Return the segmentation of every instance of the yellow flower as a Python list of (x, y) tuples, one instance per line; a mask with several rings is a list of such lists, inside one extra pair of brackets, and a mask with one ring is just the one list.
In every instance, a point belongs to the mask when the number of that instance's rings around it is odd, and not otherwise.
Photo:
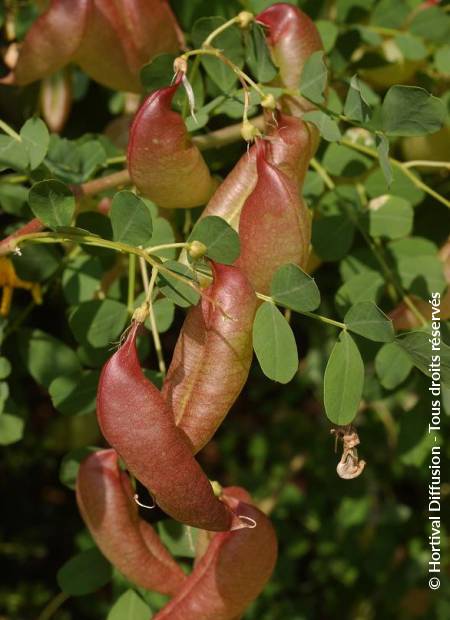
[(12, 261), (8, 258), (4, 257), (0, 257), (0, 286), (3, 287), (0, 308), (0, 316), (7, 316), (10, 310), (14, 288), (21, 288), (30, 291), (34, 301), (37, 305), (42, 303), (42, 297), (41, 288), (39, 283), (21, 280), (16, 273)]

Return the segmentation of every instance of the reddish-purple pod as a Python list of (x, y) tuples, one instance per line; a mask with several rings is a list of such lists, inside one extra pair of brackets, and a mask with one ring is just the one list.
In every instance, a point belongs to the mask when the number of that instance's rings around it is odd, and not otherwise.
[[(323, 46), (320, 35), (313, 21), (300, 9), (288, 3), (276, 3), (266, 9), (255, 18), (267, 28), (266, 35), (268, 45), (275, 63), (279, 68), (280, 75), (278, 82), (283, 86), (294, 91), (298, 91), (305, 62), (315, 52), (323, 50)], [(293, 95), (282, 97), (283, 108), (301, 119), (304, 112), (316, 109), (315, 105), (302, 97)], [(310, 131), (312, 135), (311, 156), (316, 152), (319, 143), (320, 137), (318, 129), (310, 124)]]
[(232, 620), (242, 614), (250, 603), (261, 593), (271, 576), (276, 562), (277, 552), (277, 544), (275, 532), (268, 518), (255, 507), (241, 500), (241, 493), (235, 493), (232, 489), (224, 490), (224, 500), (238, 515), (254, 523), (255, 527), (233, 532), (214, 534), (207, 549), (195, 566), (193, 571), (175, 597), (158, 613), (154, 616), (154, 620)]
[[(295, 6), (287, 3), (276, 3), (266, 9), (255, 18), (267, 28), (266, 38), (275, 63), (279, 67), (281, 83), (287, 88), (295, 90), (299, 88), (301, 74), (306, 61), (313, 52), (323, 50), (323, 46), (320, 35), (313, 21), (305, 13)], [(302, 100), (303, 110), (314, 109), (314, 105)]]
[(85, 523), (98, 546), (107, 559), (128, 579), (137, 586), (172, 596), (180, 589), (187, 577), (161, 542), (158, 536), (151, 526), (139, 517), (129, 478), (119, 467), (117, 454), (113, 449), (109, 449), (96, 452), (90, 455), (81, 463), (77, 478), (76, 492), (79, 509)]
[(169, 515), (180, 522), (200, 528), (215, 531), (225, 531), (241, 525), (230, 509), (215, 496), (210, 482), (195, 459), (185, 435), (175, 424), (173, 413), (159, 391), (143, 374), (136, 351), (136, 338), (140, 323), (134, 321), (124, 342), (104, 366), (100, 378), (97, 397), (97, 415), (103, 435), (124, 460), (128, 469), (150, 492), (159, 506)]
[(47, 10), (32, 24), (23, 42), (15, 70), (3, 81), (24, 85), (47, 76), (70, 62), (78, 63), (87, 74), (99, 82), (113, 89), (139, 92), (143, 90), (139, 80), (139, 69), (154, 56), (163, 52), (177, 52), (182, 42), (182, 36), (167, 0), (52, 0)]
[(128, 151), (128, 167), (132, 181), (144, 196), (154, 201), (158, 206), (166, 208), (193, 208), (207, 203), (216, 185), (198, 148), (192, 142), (181, 115), (171, 109), (171, 103), (181, 81), (181, 74), (174, 85), (157, 90), (147, 98), (136, 115), (131, 127)]
[(270, 283), (277, 269), (284, 264), (292, 263), (305, 267), (309, 255), (310, 235), (310, 217), (306, 207), (299, 194), (298, 182), (267, 161), (268, 144), (260, 140), (257, 144), (257, 168), (258, 180), (253, 191), (247, 199), (242, 209), (239, 224), (239, 233), (241, 244), (241, 253), (236, 263), (247, 276), (256, 291), (270, 295)]
[(81, 44), (76, 53), (74, 59), (93, 79), (114, 89), (137, 92), (142, 92), (142, 86), (139, 79), (139, 72), (143, 65), (153, 57), (163, 52), (177, 52), (179, 48), (179, 35), (176, 21), (166, 0), (121, 0), (114, 2), (110, 0), (92, 0), (86, 26)]
[(71, 111), (72, 103), (72, 81), (70, 73), (66, 70), (62, 70), (42, 80), (40, 91), (40, 107), (43, 118), (51, 132), (58, 133), (64, 128)]
[(48, 8), (31, 26), (21, 46), (18, 60), (13, 73), (6, 78), (21, 86), (47, 76), (61, 68), (70, 61), (81, 44), (92, 0), (52, 0)]
[(256, 307), (256, 296), (248, 280), (242, 272), (236, 267), (212, 263), (214, 280), (207, 290), (198, 305), (190, 309), (182, 327), (162, 391), (163, 396), (173, 411), (176, 424), (185, 432), (194, 453), (201, 449), (212, 437), (241, 391), (247, 379), (252, 359), (252, 328)]
[[(308, 168), (309, 161), (312, 155), (312, 134), (308, 125), (295, 117), (277, 112), (268, 124), (267, 149), (267, 157), (269, 162), (297, 181), (300, 189)], [(235, 230), (239, 230), (239, 221), (242, 208), (246, 200), (255, 188), (257, 180), (256, 155), (257, 145), (253, 145), (241, 158), (215, 192), (201, 216), (219, 216), (226, 220)]]

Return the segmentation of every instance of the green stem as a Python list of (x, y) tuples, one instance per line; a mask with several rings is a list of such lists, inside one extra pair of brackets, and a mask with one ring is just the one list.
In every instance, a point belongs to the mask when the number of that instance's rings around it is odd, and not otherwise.
[(238, 23), (238, 16), (235, 16), (210, 33), (207, 38), (203, 41), (202, 47), (206, 48), (210, 47), (213, 40), (215, 38), (224, 31), (230, 27)]
[(153, 307), (152, 296), (158, 273), (158, 268), (153, 268), (146, 296), (149, 309), (149, 317), (154, 344), (158, 360), (158, 368), (164, 377), (166, 373), (166, 368), (159, 334)]
[[(165, 267), (163, 263), (151, 257), (147, 251), (143, 249), (119, 242), (111, 241), (97, 237), (86, 235), (71, 234), (67, 233), (63, 235), (58, 233), (48, 232), (41, 232), (39, 233), (32, 233), (19, 236), (13, 239), (6, 245), (1, 248), (1, 254), (7, 254), (13, 252), (23, 243), (29, 242), (40, 243), (48, 243), (52, 244), (70, 241), (82, 245), (87, 245), (105, 248), (118, 252), (135, 255), (144, 259), (152, 268), (156, 268), (160, 271), (189, 286), (201, 295), (203, 294), (201, 290), (192, 280)], [(168, 247), (173, 247), (174, 244), (167, 244)], [(154, 251), (154, 248), (149, 248), (149, 252)]]
[(24, 175), (8, 175), (10, 176), (5, 176), (1, 178), (1, 183), (14, 184), (19, 184), (24, 183), (28, 181), (28, 177)]
[[(406, 167), (404, 163), (390, 157), (389, 160), (392, 165), (402, 171), (414, 184), (417, 187), (434, 198), (439, 202), (450, 208), (450, 201), (435, 191), (415, 175)], [(371, 148), (345, 139), (342, 139), (338, 142), (343, 145), (368, 155), (378, 160), (378, 155), (377, 151)]]
[[(294, 310), (300, 314), (321, 322), (332, 325), (340, 329), (346, 330), (347, 328), (345, 324), (341, 322), (325, 317), (321, 315), (306, 311)], [(275, 300), (271, 297), (257, 292), (256, 295), (260, 300), (266, 301), (275, 305), (277, 305)]]
[(432, 167), (450, 169), (450, 162), (441, 161), (419, 160), (411, 160), (403, 163), (404, 168), (421, 167)]
[(232, 69), (232, 70), (238, 77), (246, 82), (259, 94), (261, 98), (265, 98), (266, 94), (262, 88), (257, 84), (251, 78), (229, 59), (223, 55), (221, 51), (214, 48), (209, 49), (199, 49), (191, 50), (183, 54), (181, 58), (187, 59), (191, 57), (202, 55), (209, 55), (217, 58)]
[(0, 119), (0, 129), (4, 131), (4, 133), (5, 133), (15, 140), (19, 142), (23, 142), (21, 136), (10, 127), (7, 123)]
[(402, 299), (422, 325), (426, 325), (427, 321), (418, 308), (417, 308), (412, 300), (404, 290), (395, 273), (391, 268), (385, 258), (383, 248), (379, 239), (372, 240), (364, 228), (360, 223), (358, 217), (353, 214), (351, 210), (344, 205), (346, 211), (349, 218), (358, 229), (369, 247), (380, 266), (386, 280), (386, 285), (390, 284), (392, 288), (388, 288), (388, 292), (392, 293), (391, 297), (394, 303), (398, 302), (398, 298)]
[(136, 271), (136, 254), (129, 254), (128, 273), (128, 295), (127, 304), (128, 311), (131, 315), (134, 310), (135, 287)]
[(39, 616), (37, 620), (49, 620), (71, 596), (63, 592), (58, 593), (48, 604), (44, 609)]
[(145, 249), (145, 252), (152, 254), (154, 254), (159, 251), (167, 249), (178, 248), (184, 248), (188, 246), (189, 244), (185, 242), (179, 242), (175, 243), (163, 244), (155, 246), (149, 246), (151, 247)]
[(311, 167), (316, 170), (319, 175), (323, 180), (328, 189), (333, 190), (336, 188), (335, 184), (324, 168), (318, 161), (316, 158), (312, 158), (310, 162)]
[(106, 166), (114, 165), (116, 164), (125, 163), (127, 159), (126, 155), (121, 155), (119, 156), (118, 156), (106, 159), (106, 163), (105, 161)]

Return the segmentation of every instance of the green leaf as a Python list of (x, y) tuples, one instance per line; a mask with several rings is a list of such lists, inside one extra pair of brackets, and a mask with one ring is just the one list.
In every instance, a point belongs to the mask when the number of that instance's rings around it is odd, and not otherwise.
[(25, 244), (21, 249), (21, 255), (12, 255), (12, 260), (18, 277), (26, 281), (39, 282), (43, 282), (55, 274), (60, 267), (62, 258), (60, 251), (55, 247), (36, 244)]
[(49, 387), (49, 392), (53, 405), (58, 411), (64, 415), (82, 415), (95, 412), (96, 404), (96, 398), (99, 376), (99, 372), (90, 370), (80, 375), (70, 376), (61, 376), (52, 381)]
[(6, 413), (0, 413), (0, 445), (4, 446), (12, 444), (22, 439), (24, 427), (24, 423), (23, 419), (17, 416)]
[(392, 322), (377, 305), (370, 301), (363, 301), (352, 306), (347, 312), (344, 318), (344, 322), (347, 326), (349, 330), (371, 340), (378, 342), (389, 342), (393, 341), (395, 336)]
[(36, 169), (42, 162), (47, 154), (49, 143), (49, 133), (46, 124), (39, 118), (35, 117), (27, 120), (20, 130), (20, 135), (26, 151), (28, 155), (29, 163), (31, 170)]
[(11, 168), (20, 172), (26, 169), (28, 165), (28, 155), (24, 143), (13, 138), (11, 136), (0, 134), (0, 170), (3, 168)]
[(293, 264), (288, 264), (280, 267), (276, 272), (272, 280), (271, 287), (271, 295), (276, 302), (295, 311), (302, 312), (315, 310), (320, 304), (320, 293), (313, 278), (307, 274), (299, 267)]
[(397, 342), (393, 342), (382, 345), (375, 358), (375, 369), (378, 376), (383, 387), (390, 390), (394, 389), (404, 381), (410, 373), (413, 367), (412, 361), (406, 352), (399, 346)]
[(395, 36), (394, 40), (397, 46), (400, 50), (405, 59), (414, 61), (421, 60), (428, 55), (428, 50), (420, 38), (409, 33), (403, 33)]
[(163, 53), (156, 56), (151, 60), (151, 62), (143, 66), (140, 72), (140, 80), (146, 92), (150, 93), (156, 90), (170, 85), (172, 74), (173, 76), (173, 65), (176, 55), (174, 54)]
[(440, 73), (447, 76), (450, 75), (450, 45), (445, 45), (436, 50), (434, 57), (434, 63), (437, 70)]
[(105, 149), (99, 140), (89, 140), (77, 146), (77, 150), (79, 159), (79, 164), (81, 177), (81, 181), (84, 182), (93, 177), (97, 171), (106, 161), (107, 157)]
[[(153, 308), (157, 327), (159, 333), (163, 333), (167, 331), (171, 326), (173, 322), (175, 310), (174, 304), (171, 300), (166, 298), (156, 300), (153, 304)], [(147, 318), (146, 325), (150, 331), (151, 329), (150, 322)]]
[[(411, 179), (405, 175), (401, 169), (397, 168), (392, 168), (393, 179), (392, 184), (389, 189), (389, 193), (404, 198), (414, 206), (421, 203), (425, 195), (422, 189), (416, 187)], [(365, 188), (368, 194), (371, 198), (386, 194), (386, 179), (381, 169), (377, 167), (365, 180)], [(416, 176), (420, 179), (419, 175)]]
[[(158, 287), (162, 293), (176, 304), (182, 307), (187, 307), (191, 305), (195, 305), (200, 299), (200, 294), (188, 284), (166, 273), (160, 273)], [(195, 282), (192, 271), (186, 266), (176, 261), (169, 260), (164, 264), (165, 268), (183, 276), (186, 279)]]
[(4, 184), (0, 184), (0, 207), (5, 212), (18, 217), (27, 217), (28, 209), (26, 208), (28, 196), (28, 189), (21, 185), (17, 185), (2, 183)]
[(334, 46), (339, 33), (339, 31), (335, 23), (331, 21), (325, 20), (316, 20), (315, 24), (319, 32), (320, 36), (322, 40), (325, 53), (331, 52)]
[(197, 222), (187, 240), (191, 242), (196, 240), (201, 242), (207, 246), (206, 256), (212, 260), (221, 263), (229, 265), (233, 263), (238, 257), (240, 253), (240, 243), (238, 234), (222, 217), (210, 216), (201, 219)]
[(9, 387), (8, 383), (4, 381), (0, 381), (0, 413), (3, 412), (5, 405), (6, 402), (9, 397)]
[(413, 331), (397, 336), (396, 342), (409, 356), (414, 366), (427, 376), (431, 376), (430, 364), (432, 355), (440, 354), (440, 375), (443, 383), (450, 386), (450, 348), (445, 342), (434, 339), (428, 332), (422, 331)]
[[(153, 234), (151, 240), (152, 246), (175, 243), (175, 238), (172, 226), (164, 217), (156, 217), (153, 221)], [(153, 255), (160, 257), (171, 259), (175, 258), (176, 254), (176, 248), (169, 248), (167, 249), (159, 250)]]
[(445, 122), (447, 114), (445, 106), (441, 100), (435, 97), (422, 88), (413, 86), (395, 85), (389, 89), (383, 102), (381, 110), (383, 130), (388, 134), (395, 136), (420, 136), (433, 133), (439, 130)]
[(376, 146), (379, 159), (380, 167), (382, 171), (388, 188), (392, 185), (393, 179), (393, 173), (389, 158), (389, 140), (385, 134), (376, 134)]
[(357, 346), (352, 338), (347, 332), (343, 331), (333, 349), (327, 364), (324, 377), (324, 404), (327, 417), (334, 423), (338, 425), (347, 425), (353, 420), (357, 413), (362, 394), (364, 379), (364, 365)]
[(365, 123), (369, 121), (371, 116), (371, 109), (362, 91), (360, 81), (357, 75), (354, 75), (351, 79), (344, 106), (344, 115), (351, 119)]
[(2, 380), (6, 378), (10, 375), (11, 369), (11, 364), (8, 359), (2, 356), (0, 356), (0, 380)]
[(442, 293), (447, 284), (443, 271), (443, 265), (437, 256), (406, 256), (399, 259), (397, 264), (397, 268), (401, 281), (403, 287), (408, 291), (426, 300), (431, 293), (435, 291)]
[(340, 259), (348, 253), (353, 243), (354, 233), (355, 229), (353, 224), (347, 216), (343, 214), (337, 214), (319, 218), (313, 221), (312, 242), (315, 252), (324, 260), (331, 261), (335, 261)]
[(101, 448), (90, 446), (78, 448), (67, 453), (62, 459), (59, 472), (59, 478), (62, 484), (72, 490), (76, 489), (76, 483), (79, 467), (82, 461), (89, 455), (99, 450)]
[(394, 3), (390, 0), (378, 0), (375, 5), (371, 14), (370, 22), (375, 25), (391, 28), (400, 28), (408, 15), (409, 9), (405, 2), (399, 1)]
[(317, 198), (324, 192), (325, 186), (324, 182), (322, 178), (318, 173), (314, 171), (308, 170), (306, 174), (303, 186), (303, 194), (305, 198)]
[(105, 164), (107, 156), (105, 148), (100, 139), (89, 139), (85, 136), (76, 141), (72, 141), (53, 134), (50, 138), (49, 148), (45, 162), (45, 166), (49, 169), (52, 175), (68, 183), (83, 183), (93, 176), (100, 167)]
[(57, 581), (60, 588), (64, 593), (73, 596), (82, 596), (96, 591), (108, 583), (112, 577), (112, 566), (104, 557), (97, 548), (91, 548), (78, 554), (65, 563), (59, 570), (57, 574)]
[(167, 547), (170, 553), (176, 557), (183, 557), (194, 558), (196, 555), (196, 543), (199, 531), (198, 529), (183, 524), (173, 520), (159, 522), (157, 527), (159, 535), (163, 544)]
[(80, 363), (74, 351), (64, 343), (50, 335), (40, 330), (31, 330), (22, 328), (19, 337), (19, 351), (26, 367), (37, 383), (47, 388), (54, 379), (62, 375), (75, 375), (81, 373), (81, 368)]
[(87, 344), (95, 348), (105, 347), (112, 344), (119, 338), (125, 327), (128, 317), (128, 311), (125, 305), (117, 301), (110, 299), (103, 300), (93, 300), (85, 302), (76, 307), (69, 318), (69, 323), (75, 337), (80, 344)]
[(295, 339), (290, 325), (275, 305), (269, 302), (264, 302), (257, 311), (253, 327), (253, 344), (256, 355), (262, 370), (267, 377), (281, 383), (288, 383), (294, 376), (298, 369), (298, 354)]
[(430, 41), (443, 42), (448, 42), (450, 31), (450, 16), (444, 12), (442, 8), (437, 6), (432, 6), (423, 10), (417, 11), (409, 26), (410, 31), (416, 35), (421, 36)]
[(325, 153), (322, 163), (329, 173), (335, 176), (352, 177), (361, 175), (368, 171), (373, 163), (371, 159), (365, 155), (357, 152), (343, 145), (332, 143), (328, 147)]
[(410, 237), (401, 239), (390, 242), (387, 246), (389, 252), (392, 256), (394, 261), (397, 263), (404, 258), (417, 258), (431, 256), (435, 256), (438, 251), (437, 245), (427, 238), (419, 237)]
[(325, 104), (324, 92), (327, 84), (328, 76), (328, 71), (324, 61), (324, 51), (315, 51), (307, 59), (304, 65), (300, 81), (300, 91), (301, 95), (315, 103), (320, 104)]
[(30, 189), (28, 198), (30, 206), (35, 216), (41, 220), (47, 227), (54, 229), (60, 226), (69, 226), (75, 211), (75, 199), (68, 186), (59, 181), (53, 180), (45, 180), (34, 184)]
[(277, 74), (277, 68), (272, 61), (271, 55), (267, 45), (263, 27), (255, 22), (250, 25), (250, 29), (245, 39), (246, 45), (246, 61), (252, 72), (255, 76), (258, 82), (267, 83), (274, 79)]
[(376, 199), (383, 203), (375, 208), (371, 208), (369, 212), (369, 232), (372, 237), (382, 237), (390, 239), (395, 239), (408, 236), (411, 233), (413, 225), (414, 211), (411, 205), (405, 199), (394, 196), (384, 196), (384, 202), (380, 199)]
[[(239, 29), (235, 26), (228, 28), (214, 39), (214, 47), (223, 51), (224, 55), (240, 68), (242, 68), (244, 63), (244, 52)], [(237, 77), (233, 70), (218, 59), (211, 56), (201, 56), (201, 62), (210, 78), (222, 91), (226, 93), (232, 88), (236, 81)], [(200, 48), (203, 42), (212, 31), (224, 24), (226, 20), (221, 17), (202, 17), (195, 22), (192, 31), (191, 36), (194, 46)]]
[(125, 190), (116, 193), (113, 199), (111, 207), (111, 219), (114, 241), (119, 242), (138, 247), (139, 246), (147, 246), (151, 238), (153, 229), (151, 213), (145, 202), (130, 191)]
[(378, 273), (372, 270), (368, 270), (355, 275), (347, 280), (338, 290), (335, 297), (336, 306), (343, 316), (351, 305), (364, 301), (370, 301), (377, 302), (381, 295), (384, 285), (384, 280)]
[(303, 120), (313, 123), (318, 129), (322, 137), (329, 142), (337, 141), (341, 139), (342, 137), (338, 124), (328, 115), (321, 111), (317, 110), (308, 112), (303, 115)]
[(152, 616), (152, 612), (149, 606), (131, 589), (129, 589), (120, 596), (108, 613), (107, 620), (149, 620)]
[(82, 255), (74, 258), (63, 271), (62, 278), (62, 286), (64, 297), (69, 305), (78, 305), (83, 302), (93, 299), (96, 293), (100, 290), (103, 271), (99, 258)]

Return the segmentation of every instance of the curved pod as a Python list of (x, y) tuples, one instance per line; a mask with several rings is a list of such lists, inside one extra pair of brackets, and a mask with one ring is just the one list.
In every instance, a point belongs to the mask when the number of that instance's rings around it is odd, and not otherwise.
[(162, 52), (176, 52), (183, 43), (183, 38), (167, 0), (52, 0), (49, 7), (33, 24), (27, 34), (21, 48), (18, 61), (13, 73), (5, 78), (5, 82), (24, 85), (47, 76), (70, 62), (77, 62), (86, 73), (100, 83), (113, 89), (138, 92), (143, 91), (138, 77), (141, 66)]
[[(302, 72), (306, 61), (313, 52), (322, 50), (323, 46), (320, 35), (313, 21), (300, 9), (288, 3), (276, 3), (266, 9), (255, 18), (267, 28), (266, 38), (275, 63), (279, 68), (281, 83), (286, 87), (294, 90), (298, 89)], [(314, 105), (302, 99), (302, 110), (314, 109)]]
[(125, 577), (138, 586), (172, 596), (178, 591), (186, 579), (184, 573), (162, 543), (153, 528), (139, 517), (130, 482), (127, 475), (119, 469), (117, 453), (111, 449), (96, 452), (90, 455), (81, 463), (77, 479), (76, 494), (80, 512), (91, 534), (104, 555)]
[(173, 414), (159, 391), (143, 374), (136, 351), (136, 335), (141, 323), (133, 322), (125, 341), (105, 365), (100, 376), (97, 398), (97, 415), (101, 429), (106, 439), (124, 460), (129, 470), (150, 492), (160, 507), (173, 518), (185, 524), (204, 529), (223, 531), (228, 530), (239, 523), (233, 522), (233, 515), (229, 508), (214, 496), (212, 486), (192, 454), (184, 433), (176, 427)]
[[(273, 122), (268, 123), (268, 132), (266, 150), (266, 155), (268, 162), (276, 166), (288, 176), (297, 181), (300, 187), (303, 183), (312, 153), (312, 143), (313, 139), (309, 126), (298, 118), (278, 112)], [(201, 216), (202, 217), (215, 215), (223, 218), (236, 230), (238, 230), (241, 211), (246, 200), (255, 188), (257, 181), (256, 154), (257, 148), (254, 144), (247, 153), (243, 155), (235, 166), (215, 192)]]
[(276, 534), (268, 518), (255, 507), (240, 500), (240, 493), (235, 497), (232, 489), (224, 490), (224, 500), (239, 515), (255, 521), (256, 527), (232, 532), (214, 534), (206, 551), (195, 566), (193, 571), (177, 595), (158, 613), (154, 616), (154, 620), (232, 620), (244, 612), (246, 608), (260, 593), (270, 578), (276, 562), (277, 550)]
[(215, 187), (215, 183), (199, 150), (192, 142), (181, 115), (171, 110), (171, 103), (181, 80), (180, 76), (174, 85), (157, 90), (148, 97), (136, 115), (130, 130), (130, 139), (128, 149), (128, 167), (132, 181), (143, 195), (152, 200), (160, 207), (169, 208), (192, 208), (207, 203)]
[(284, 264), (293, 263), (305, 268), (309, 253), (310, 237), (310, 217), (306, 207), (299, 195), (298, 183), (280, 170), (280, 168), (269, 163), (266, 156), (267, 144), (260, 140), (257, 144), (257, 165), (258, 181), (253, 191), (247, 199), (242, 209), (239, 224), (239, 234), (241, 242), (241, 253), (236, 263), (248, 277), (255, 290), (264, 294), (270, 294), (270, 283), (277, 269)]
[(247, 379), (252, 359), (252, 328), (256, 307), (256, 296), (247, 278), (235, 267), (212, 263), (214, 280), (197, 306), (190, 309), (182, 327), (162, 391), (163, 396), (173, 410), (176, 424), (185, 432), (194, 453), (201, 449), (211, 438), (223, 420), (242, 389)]

